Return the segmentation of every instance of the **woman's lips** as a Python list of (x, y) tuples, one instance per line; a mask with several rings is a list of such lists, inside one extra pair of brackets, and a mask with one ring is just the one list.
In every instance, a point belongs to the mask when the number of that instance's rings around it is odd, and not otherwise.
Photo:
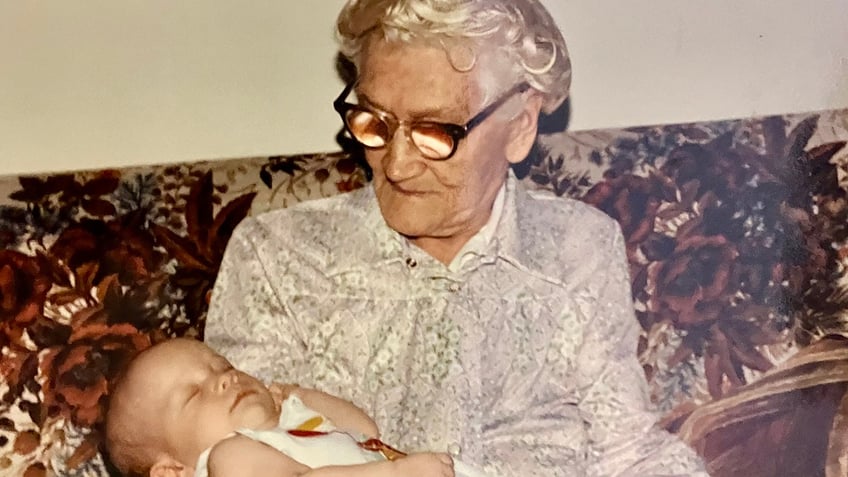
[(397, 193), (414, 196), (424, 195), (428, 193), (427, 191), (418, 190), (400, 186), (396, 185), (392, 185), (392, 189)]

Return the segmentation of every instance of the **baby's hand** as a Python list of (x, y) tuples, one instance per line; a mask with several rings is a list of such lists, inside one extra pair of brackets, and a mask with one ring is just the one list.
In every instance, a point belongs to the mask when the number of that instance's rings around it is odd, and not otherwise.
[(447, 453), (414, 453), (402, 458), (392, 461), (395, 477), (454, 477), (453, 460)]

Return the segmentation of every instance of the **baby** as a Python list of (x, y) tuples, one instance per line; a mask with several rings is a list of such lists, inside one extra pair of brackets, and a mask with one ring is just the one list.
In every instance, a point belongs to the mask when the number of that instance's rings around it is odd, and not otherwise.
[[(420, 453), (405, 455), (378, 441), (378, 429), (372, 419), (352, 403), (319, 391), (291, 386), (266, 386), (258, 380), (234, 368), (222, 357), (200, 342), (187, 339), (174, 339), (153, 346), (134, 359), (112, 393), (106, 417), (106, 446), (113, 462), (123, 474), (159, 477), (220, 476), (333, 477), (337, 476), (420, 477), (451, 477), (455, 475), (453, 460), (446, 453)], [(456, 476), (476, 477), (484, 475), (457, 462)], [(361, 443), (351, 436), (365, 437)]]

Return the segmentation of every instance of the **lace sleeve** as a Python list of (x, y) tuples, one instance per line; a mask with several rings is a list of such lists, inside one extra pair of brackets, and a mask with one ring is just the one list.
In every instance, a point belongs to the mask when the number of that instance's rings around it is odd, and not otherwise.
[(576, 363), (578, 381), (582, 391), (579, 407), (587, 424), (589, 447), (587, 475), (598, 476), (629, 475), (648, 476), (708, 476), (695, 452), (674, 436), (654, 426), (657, 416), (651, 410), (646, 381), (635, 351), (640, 333), (640, 328), (634, 314), (624, 245), (620, 230), (616, 224), (611, 245), (605, 261), (607, 265), (606, 273), (595, 274), (597, 283), (589, 287), (588, 300), (582, 300), (579, 306), (587, 321), (584, 330), (584, 338)]
[[(262, 226), (251, 219), (247, 219), (240, 224), (231, 238), (224, 256), (212, 295), (205, 330), (205, 341), (214, 349), (230, 360), (234, 366), (267, 382), (289, 382), (293, 376), (298, 376), (296, 368), (303, 366), (304, 345), (297, 326), (270, 278), (286, 271), (276, 270), (273, 276), (268, 271), (269, 257), (261, 257), (254, 239), (264, 237)], [(285, 255), (284, 247), (276, 247)]]

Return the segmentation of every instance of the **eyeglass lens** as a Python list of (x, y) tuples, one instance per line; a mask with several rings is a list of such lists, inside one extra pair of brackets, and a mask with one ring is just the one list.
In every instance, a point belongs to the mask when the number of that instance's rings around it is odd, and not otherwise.
[[(387, 123), (375, 113), (361, 109), (350, 109), (345, 116), (348, 127), (353, 137), (368, 148), (382, 148), (390, 141), (393, 132)], [(425, 157), (437, 159), (448, 157), (454, 151), (454, 139), (440, 124), (423, 122), (410, 125), (409, 138)]]

